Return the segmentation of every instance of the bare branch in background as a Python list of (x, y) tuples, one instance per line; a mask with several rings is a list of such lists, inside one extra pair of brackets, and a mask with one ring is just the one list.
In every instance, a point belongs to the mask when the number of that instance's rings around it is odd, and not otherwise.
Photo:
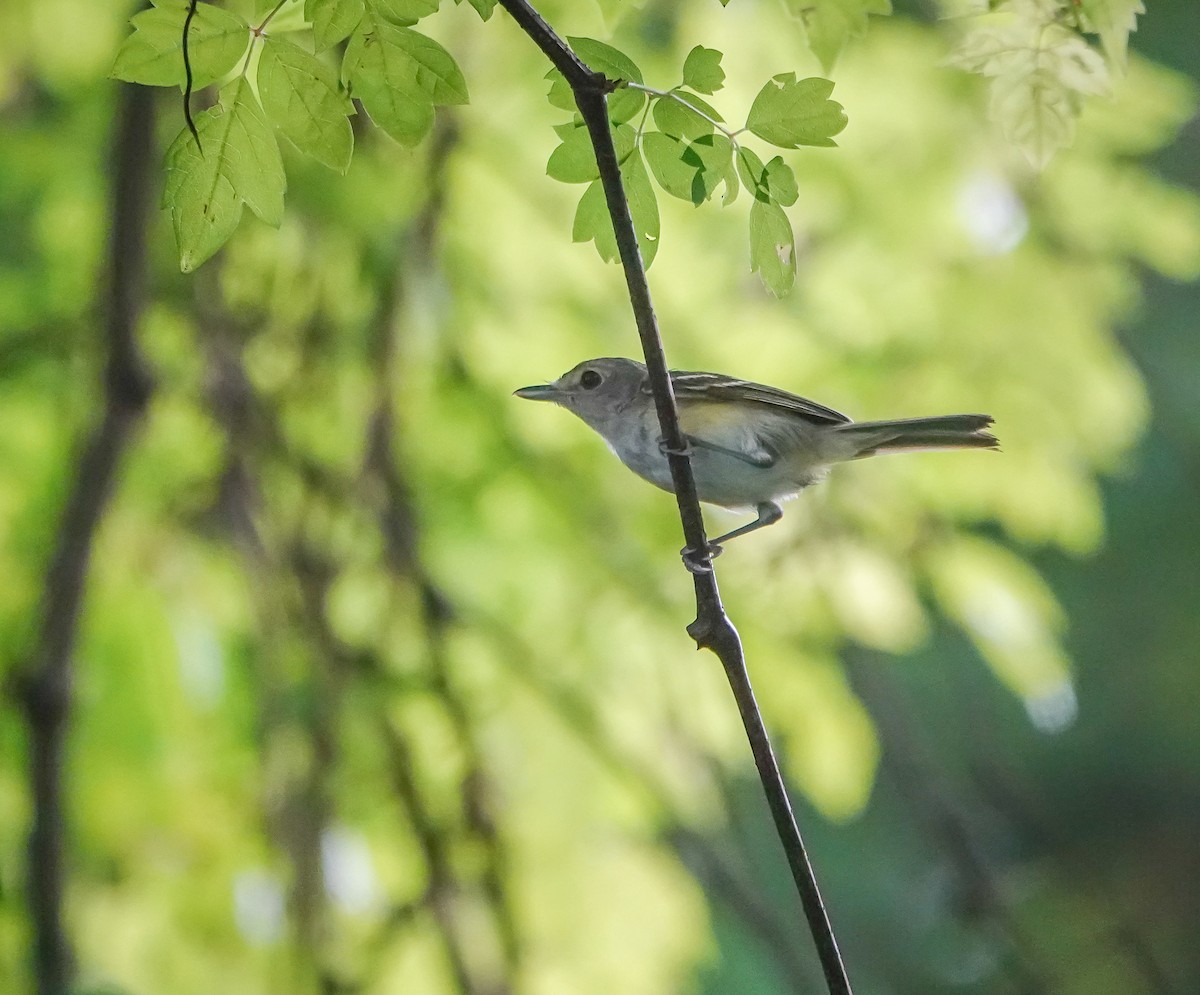
[(145, 87), (120, 86), (113, 138), (113, 181), (110, 206), (110, 235), (102, 300), (106, 356), (103, 411), (77, 462), (45, 579), (37, 642), (21, 683), (22, 701), (29, 730), (29, 764), (33, 817), (28, 844), (27, 892), (33, 930), (34, 974), (38, 995), (61, 995), (69, 988), (74, 971), (72, 948), (63, 920), (65, 838), (63, 798), (64, 760), (74, 678), (73, 661), (94, 539), (114, 490), (122, 460), (154, 389), (135, 337), (145, 298), (147, 214), (156, 162), (153, 150), (153, 93)]

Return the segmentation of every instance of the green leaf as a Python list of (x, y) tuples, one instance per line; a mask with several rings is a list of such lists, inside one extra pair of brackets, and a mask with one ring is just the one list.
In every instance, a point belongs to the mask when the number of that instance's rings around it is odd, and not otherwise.
[(599, 177), (599, 172), (592, 143), (586, 127), (576, 126), (569, 130), (562, 143), (551, 154), (546, 167), (547, 175), (559, 181), (569, 183), (589, 182)]
[(787, 0), (786, 4), (791, 13), (804, 24), (809, 47), (821, 62), (824, 71), (829, 72), (846, 43), (852, 39), (864, 36), (868, 29), (868, 14), (887, 15), (892, 13), (891, 0)]
[(689, 139), (712, 133), (714, 129), (713, 121), (719, 122), (723, 120), (717, 111), (696, 95), (680, 90), (672, 90), (667, 96), (656, 98), (652, 112), (655, 122), (663, 133), (679, 138)]
[(311, 24), (317, 52), (323, 51), (344, 39), (351, 34), (361, 21), (365, 10), (364, 0), (305, 0), (304, 16)]
[(769, 143), (784, 148), (804, 146), (832, 147), (836, 144), (831, 138), (846, 127), (847, 119), (841, 104), (829, 99), (834, 86), (831, 81), (817, 77), (797, 80), (794, 73), (778, 74), (763, 86), (752, 105), (746, 124), (747, 129)]
[(701, 93), (713, 94), (723, 86), (725, 74), (720, 64), (722, 56), (720, 51), (703, 47), (698, 45), (690, 51), (685, 60), (683, 68), (683, 84)]
[(440, 5), (440, 0), (369, 0), (372, 9), (382, 17), (396, 24), (404, 26), (410, 26), (417, 23), (421, 18), (437, 12)]
[(347, 116), (353, 113), (353, 104), (340, 90), (332, 70), (312, 55), (282, 37), (267, 36), (259, 63), (257, 81), (265, 112), (271, 120), (298, 149), (333, 169), (343, 172), (349, 167), (353, 145), (353, 132)]
[(697, 205), (711, 198), (719, 184), (728, 181), (732, 143), (724, 135), (710, 135), (700, 138), (694, 143), (688, 143), (659, 132), (649, 132), (643, 136), (642, 147), (646, 161), (655, 179), (668, 194)]
[(756, 200), (767, 202), (771, 200), (767, 178), (766, 168), (759, 157), (750, 149), (741, 145), (737, 150), (734, 157), (738, 175), (745, 187)]
[[(485, 22), (489, 20), (494, 10), (497, 0), (467, 0)], [(461, 0), (456, 0), (456, 2), (461, 2)]]
[(621, 171), (643, 262), (646, 267), (650, 266), (657, 252), (660, 233), (660, 219), (656, 195), (641, 154), (636, 151), (622, 163)]
[(617, 248), (615, 236), (602, 185), (598, 179), (589, 184), (582, 197), (577, 208), (572, 229), (572, 238), (574, 242), (594, 241), (599, 254), (604, 261), (611, 262), (617, 258)]
[(790, 206), (798, 199), (798, 189), (793, 171), (780, 156), (776, 156), (765, 166), (753, 151), (743, 146), (739, 148), (735, 154), (737, 172), (743, 183), (758, 202)]
[(758, 272), (765, 286), (777, 297), (785, 295), (791, 288), (794, 282), (796, 267), (794, 241), (790, 224), (785, 213), (778, 204), (756, 199), (751, 207), (749, 226), (752, 271)]
[[(187, 7), (173, 4), (141, 11), (131, 19), (135, 31), (123, 41), (111, 72), (114, 77), (130, 82), (160, 86), (185, 85), (185, 74), (182, 51), (183, 28), (187, 14)], [(250, 40), (249, 25), (239, 16), (207, 3), (199, 3), (189, 28), (188, 51), (193, 77), (193, 87), (202, 87), (219, 79), (231, 71), (245, 52)]]
[[(639, 68), (628, 56), (609, 45), (587, 37), (571, 37), (567, 40), (574, 51), (591, 69), (602, 73), (611, 80), (644, 83), (643, 76)], [(614, 122), (630, 121), (645, 105), (646, 93), (622, 86), (608, 96), (608, 109), (610, 120)], [(574, 109), (575, 105), (573, 100), (569, 109)]]
[[(644, 264), (648, 267), (656, 254), (659, 235), (659, 218), (657, 200), (640, 154), (635, 152), (626, 159), (621, 169), (626, 195)], [(595, 180), (588, 187), (580, 201), (573, 224), (572, 237), (575, 242), (594, 241), (601, 258), (610, 263), (618, 258), (617, 244), (603, 188), (599, 180)]]
[[(225, 171), (219, 168), (220, 161), (210, 154), (202, 157), (189, 130), (184, 128), (175, 139), (166, 155), (167, 177), (164, 188), (163, 207), (170, 211), (180, 259), (180, 268), (185, 273), (193, 271), (221, 248), (236, 229), (241, 218), (243, 202)], [(222, 111), (219, 107), (214, 107), (194, 117), (197, 130), (210, 149)]]
[[(588, 129), (581, 124), (570, 124), (555, 129), (564, 140), (552, 153), (547, 164), (547, 175), (562, 182), (571, 183), (590, 182), (600, 175)], [(614, 144), (619, 162), (623, 162), (633, 150), (636, 140), (636, 133), (632, 126), (623, 123), (613, 129)]]
[(435, 41), (409, 28), (395, 25), (369, 11), (348, 44), (342, 71), (351, 81), (353, 92), (381, 128), (401, 144), (414, 145), (428, 132), (433, 120), (433, 104), (464, 104), (468, 98), (466, 84), (458, 67), (448, 52)]
[(770, 199), (784, 208), (793, 205), (798, 198), (798, 188), (793, 169), (778, 155), (767, 163), (765, 177)]
[(610, 79), (643, 83), (644, 79), (639, 67), (626, 55), (617, 49), (605, 43), (586, 37), (569, 37), (568, 42), (573, 51), (591, 69), (602, 73)]
[(244, 202), (264, 221), (276, 226), (282, 217), (286, 181), (277, 143), (246, 78), (241, 76), (221, 91), (219, 104), (197, 116), (196, 125), (202, 148), (185, 128), (168, 149), (163, 205), (171, 214), (183, 271), (191, 272), (219, 249), (237, 227)]
[(551, 86), (547, 94), (547, 99), (551, 106), (571, 112), (577, 111), (577, 105), (572, 91), (565, 78), (559, 70), (551, 69), (544, 78), (551, 81)]

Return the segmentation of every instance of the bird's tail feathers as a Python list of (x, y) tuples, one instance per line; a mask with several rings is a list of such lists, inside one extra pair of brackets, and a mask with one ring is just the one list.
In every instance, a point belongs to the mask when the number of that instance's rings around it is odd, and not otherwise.
[(990, 416), (981, 414), (962, 414), (889, 421), (849, 423), (836, 429), (839, 435), (849, 436), (859, 447), (852, 458), (861, 458), (884, 452), (897, 452), (917, 450), (978, 448), (983, 449), (999, 449), (999, 443), (995, 436), (984, 430), (994, 421)]

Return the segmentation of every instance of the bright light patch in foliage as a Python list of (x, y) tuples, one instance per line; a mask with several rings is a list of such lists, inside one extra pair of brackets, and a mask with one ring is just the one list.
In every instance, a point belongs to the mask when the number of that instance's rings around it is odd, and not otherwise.
[(349, 165), (353, 146), (353, 132), (347, 116), (353, 112), (353, 103), (340, 91), (334, 73), (321, 61), (289, 41), (274, 36), (266, 38), (258, 68), (258, 85), (264, 108), (271, 120), (298, 149), (339, 172), (345, 172)]
[[(1112, 64), (1123, 68), (1128, 30), (1132, 27), (1136, 4), (1097, 1), (1092, 11), (1064, 0), (1010, 0), (989, 13), (962, 18), (962, 38), (949, 60), (950, 64), (989, 78), (991, 90), (990, 113), (1009, 141), (1018, 146), (1035, 168), (1044, 168), (1057, 150), (1070, 144), (1085, 98), (1109, 94)], [(1084, 28), (1099, 32), (1110, 62), (1077, 31), (1068, 26), (1066, 15), (1076, 13)]]
[(1115, 70), (1124, 72), (1127, 62), (1128, 37), (1136, 28), (1137, 15), (1146, 12), (1142, 0), (1080, 0), (1079, 7), (1080, 20), (1084, 31), (1097, 35), (1110, 64)]
[[(187, 7), (181, 4), (164, 4), (140, 12), (131, 19), (135, 32), (127, 37), (118, 52), (112, 72), (114, 77), (130, 82), (162, 86), (185, 85), (185, 73), (182, 54), (182, 39)], [(194, 87), (205, 86), (221, 78), (231, 71), (245, 52), (250, 40), (249, 26), (241, 17), (208, 3), (198, 3), (190, 25), (188, 49)]]
[(786, 0), (787, 9), (804, 24), (809, 47), (827, 73), (831, 70), (843, 48), (852, 40), (864, 36), (868, 29), (868, 15), (888, 15), (892, 13), (891, 0)]
[(267, 224), (278, 225), (281, 219), (286, 182), (278, 145), (246, 78), (239, 78), (222, 90), (219, 104), (195, 118), (201, 146), (185, 128), (168, 150), (163, 206), (171, 212), (182, 268), (186, 272), (193, 270), (222, 246), (239, 223), (243, 202)]

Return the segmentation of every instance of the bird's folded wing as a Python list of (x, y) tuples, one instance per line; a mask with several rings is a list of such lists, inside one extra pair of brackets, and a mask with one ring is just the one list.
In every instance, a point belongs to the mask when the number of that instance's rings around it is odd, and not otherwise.
[[(766, 385), (707, 372), (671, 371), (672, 383), (676, 395), (682, 402), (690, 399), (721, 403), (735, 402), (766, 405), (776, 410), (784, 410), (818, 424), (845, 424), (851, 421), (846, 415), (806, 398)], [(648, 394), (650, 389), (648, 379), (643, 388)]]

